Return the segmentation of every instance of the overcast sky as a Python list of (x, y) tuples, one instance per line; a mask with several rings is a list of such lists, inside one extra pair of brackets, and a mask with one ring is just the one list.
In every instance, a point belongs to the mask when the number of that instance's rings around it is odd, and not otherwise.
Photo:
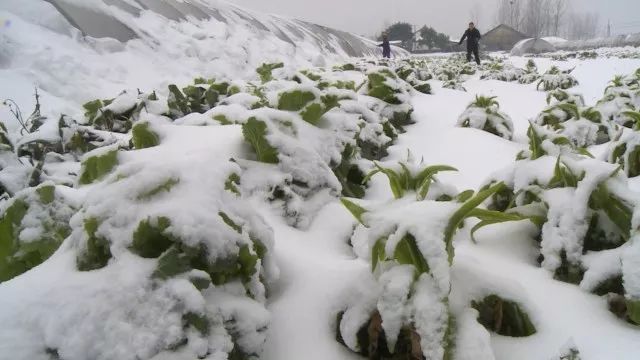
[[(471, 17), (472, 8), (480, 9), (479, 28), (483, 31), (489, 30), (494, 23), (497, 0), (228, 0), (245, 8), (297, 18), (364, 35), (370, 35), (380, 32), (384, 27), (397, 21), (406, 21), (416, 25), (428, 24), (440, 31), (455, 37), (461, 35)], [(611, 19), (614, 33), (640, 32), (640, 0), (572, 0), (574, 8), (578, 8), (583, 11), (597, 11), (600, 15), (601, 29), (605, 28), (607, 19)]]

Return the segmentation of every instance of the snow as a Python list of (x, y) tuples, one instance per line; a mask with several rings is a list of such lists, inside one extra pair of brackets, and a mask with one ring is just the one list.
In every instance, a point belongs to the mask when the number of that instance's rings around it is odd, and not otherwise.
[[(384, 81), (403, 104), (390, 106), (370, 96), (365, 85), (357, 91), (331, 88), (320, 90), (312, 79), (300, 75), (302, 85), (289, 79), (305, 68), (329, 82), (354, 81), (356, 88), (384, 68), (363, 65), (363, 71), (331, 71), (331, 64), (344, 59), (346, 54), (322, 54), (308, 38), (295, 49), (274, 38), (262, 39), (246, 23), (173, 23), (148, 12), (142, 15), (139, 27), (165, 40), (153, 48), (138, 39), (114, 48), (105, 41), (83, 39), (43, 4), (17, 8), (15, 0), (0, 5), (0, 16), (12, 19), (12, 28), (0, 34), (0, 98), (11, 97), (28, 111), (32, 105), (33, 83), (38, 85), (47, 122), (38, 133), (20, 137), (18, 124), (8, 120), (11, 141), (58, 140), (57, 121), (63, 113), (82, 120), (82, 102), (96, 98), (112, 98), (125, 89), (157, 90), (164, 100), (168, 83), (183, 85), (200, 75), (228, 81), (242, 90), (202, 114), (189, 114), (171, 122), (158, 102), (140, 117), (159, 136), (160, 145), (140, 150), (119, 149), (117, 167), (93, 184), (81, 185), (75, 182), (83, 160), (128, 146), (129, 134), (100, 133), (110, 137), (96, 151), (47, 163), (47, 182), (65, 202), (55, 205), (55, 215), (71, 225), (72, 233), (50, 259), (0, 286), (0, 359), (49, 359), (53, 350), (63, 359), (225, 359), (234, 346), (267, 360), (359, 359), (357, 333), (377, 309), (391, 349), (406, 323), (415, 326), (424, 355), (440, 360), (445, 351), (442, 341), (451, 315), (456, 322), (455, 360), (556, 359), (575, 345), (584, 360), (635, 359), (640, 345), (640, 331), (608, 311), (606, 298), (589, 293), (604, 281), (622, 275), (627, 299), (640, 300), (640, 240), (636, 231), (640, 215), (637, 179), (627, 179), (624, 170), (612, 176), (618, 165), (601, 161), (609, 158), (614, 144), (638, 145), (630, 129), (617, 142), (593, 147), (598, 126), (585, 118), (569, 120), (561, 132), (543, 128), (545, 157), (515, 161), (517, 155), (528, 148), (527, 128), (548, 105), (545, 93), (532, 84), (481, 79), (481, 72), (456, 79), (467, 91), (444, 89), (445, 71), (436, 62), (425, 65), (441, 79), (429, 81), (434, 95), (418, 94), (408, 83), (389, 76)], [(419, 202), (411, 190), (403, 199), (394, 199), (384, 174), (375, 174), (361, 204), (367, 211), (360, 225), (338, 201), (342, 186), (331, 169), (356, 138), (382, 147), (392, 141), (382, 126), (392, 112), (412, 108), (414, 124), (406, 126), (379, 165), (399, 171), (402, 160), (413, 177), (423, 165), (448, 164), (459, 170), (439, 174), (427, 198)], [(549, 211), (539, 240), (537, 228), (527, 221), (492, 225), (477, 232), (477, 245), (468, 237), (472, 219), (454, 237), (455, 257), (450, 265), (443, 238), (448, 219), (461, 205), (454, 201), (435, 201), (440, 195), (478, 189), (492, 181), (503, 181), (511, 189), (536, 191), (551, 181), (558, 158), (575, 173), (586, 173), (576, 186), (539, 191)], [(226, 259), (258, 239), (270, 252), (257, 262), (251, 277), (197, 290), (189, 280), (210, 275), (196, 269), (162, 281), (153, 278), (159, 260), (143, 258), (132, 253), (133, 234), (141, 222), (157, 223), (163, 215), (172, 221), (166, 232), (190, 247), (206, 246), (208, 260)], [(588, 228), (589, 200), (594, 189), (601, 185), (634, 209), (631, 238), (619, 248), (584, 253), (582, 240)], [(554, 65), (572, 72), (580, 84), (569, 91), (584, 96), (584, 106), (596, 105), (614, 74), (628, 74), (640, 67), (640, 60), (599, 57), (593, 60), (533, 58), (541, 74)], [(476, 321), (478, 313), (468, 305), (492, 293), (519, 303), (537, 328), (536, 334), (521, 339), (492, 334)], [(253, 107), (265, 99), (276, 108), (283, 93), (293, 90), (310, 90), (317, 105), (323, 95), (335, 95), (343, 99), (314, 126), (304, 120), (299, 112)], [(31, 170), (16, 155), (0, 152), (0, 181), (14, 197), (37, 201), (36, 193), (26, 185)], [(101, 219), (95, 234), (106, 239), (112, 256), (103, 268), (87, 272), (77, 271), (77, 257), (90, 246), (85, 224), (89, 218)], [(384, 254), (392, 259), (397, 245), (411, 235), (430, 269), (418, 275), (415, 267), (387, 259), (371, 270), (372, 247), (385, 237)], [(243, 141), (242, 126), (252, 117), (266, 124), (268, 143), (278, 149), (278, 164), (257, 163), (252, 149)], [(496, 96), (504, 121), (503, 138), (481, 131), (488, 116), (467, 108), (477, 95)], [(22, 221), (19, 242), (27, 244), (40, 238), (45, 207), (33, 206)], [(248, 90), (258, 79), (254, 69), (264, 61), (288, 61), (264, 87), (262, 97)], [(584, 277), (577, 286), (552, 279), (561, 262), (562, 250), (570, 262), (583, 265)], [(131, 108), (139, 99), (135, 90), (123, 94), (106, 108), (118, 113)], [(206, 315), (211, 323), (208, 335), (185, 325), (184, 314)], [(595, 160), (574, 153), (572, 146), (552, 143), (561, 134), (597, 155)], [(232, 173), (241, 174), (241, 197), (225, 189), (225, 182)], [(288, 183), (289, 201), (267, 201), (274, 188)], [(614, 101), (597, 105), (605, 115), (617, 113), (622, 107)], [(466, 111), (474, 128), (458, 128), (458, 118)], [(521, 69), (529, 58), (509, 57), (506, 61)], [(150, 190), (166, 185), (168, 180), (175, 182), (165, 191), (148, 196)], [(241, 229), (234, 230), (218, 215), (222, 211)], [(355, 159), (365, 173), (373, 163)], [(13, 202), (0, 198), (0, 214)], [(187, 339), (187, 345), (174, 352), (166, 350)], [(232, 124), (223, 126), (216, 117), (223, 114)], [(338, 328), (347, 347), (334, 340)], [(4, 107), (1, 120), (12, 119)], [(335, 316), (345, 311), (339, 325)], [(514, 203), (521, 206), (523, 194)]]

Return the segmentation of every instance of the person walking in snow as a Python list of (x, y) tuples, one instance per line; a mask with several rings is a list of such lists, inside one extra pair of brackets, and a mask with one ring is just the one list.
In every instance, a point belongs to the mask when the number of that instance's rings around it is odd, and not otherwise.
[(383, 58), (390, 58), (391, 54), (391, 49), (387, 34), (383, 34), (383, 40), (382, 44), (377, 45), (381, 47), (382, 47), (383, 54)]
[(479, 31), (475, 26), (473, 22), (469, 23), (469, 28), (465, 32), (462, 37), (459, 43), (461, 45), (466, 38), (467, 40), (467, 58), (468, 62), (471, 62), (471, 56), (473, 52), (475, 59), (476, 63), (480, 66), (479, 49), (479, 40), (481, 39), (481, 35)]

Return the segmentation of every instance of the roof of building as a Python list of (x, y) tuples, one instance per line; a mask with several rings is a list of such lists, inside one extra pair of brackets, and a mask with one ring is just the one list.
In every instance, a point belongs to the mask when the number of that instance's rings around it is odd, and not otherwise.
[(483, 36), (484, 37), (490, 36), (492, 33), (496, 32), (501, 29), (505, 29), (511, 32), (517, 33), (517, 34), (523, 38), (527, 38), (530, 37), (509, 26), (504, 24), (501, 24), (485, 33)]

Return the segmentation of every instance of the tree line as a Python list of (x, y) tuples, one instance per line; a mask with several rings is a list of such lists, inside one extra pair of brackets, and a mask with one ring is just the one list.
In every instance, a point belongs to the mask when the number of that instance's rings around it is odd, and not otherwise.
[(405, 22), (397, 22), (386, 29), (380, 34), (377, 36), (378, 40), (382, 40), (383, 35), (387, 35), (390, 40), (398, 40), (402, 42), (400, 46), (408, 50), (412, 50), (415, 45), (420, 45), (432, 49), (437, 49), (446, 50), (450, 45), (450, 41), (448, 36), (435, 30), (435, 29), (426, 25), (415, 31), (412, 24)]
[(498, 6), (496, 16), (496, 23), (505, 24), (532, 37), (551, 36), (559, 36), (574, 40), (581, 40), (593, 38), (598, 35), (599, 17), (596, 12), (587, 12), (571, 11), (568, 0), (498, 0)]

